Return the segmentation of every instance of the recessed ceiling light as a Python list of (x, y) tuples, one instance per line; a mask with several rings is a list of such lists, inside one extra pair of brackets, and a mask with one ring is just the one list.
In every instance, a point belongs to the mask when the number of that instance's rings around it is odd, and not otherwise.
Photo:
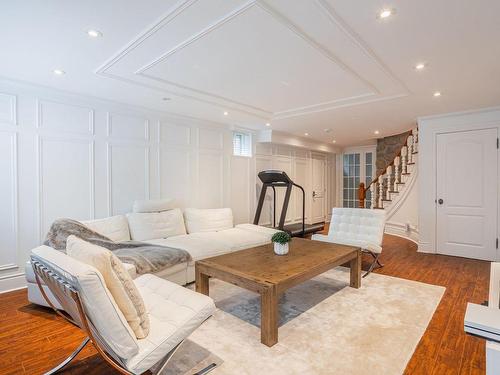
[(228, 116), (229, 113), (226, 111), (225, 110), (223, 114), (225, 115), (223, 116)]
[(327, 128), (323, 130), (325, 131), (323, 132), (329, 133), (333, 130), (329, 128)]
[(379, 135), (380, 134), (379, 130), (375, 130), (374, 133), (375, 135)]
[(169, 101), (172, 99), (169, 97), (163, 97), (162, 100), (165, 101)]
[(423, 70), (424, 68), (425, 70), (426, 64), (424, 63), (419, 63), (415, 65), (415, 69), (419, 71)]
[(437, 91), (435, 92), (434, 92), (433, 96), (436, 97), (440, 97), (442, 95), (441, 92)]
[(331, 140), (333, 141), (331, 142), (335, 144), (336, 142), (336, 140)]
[(103, 36), (102, 32), (101, 32), (97, 30), (91, 29), (87, 31), (87, 35), (90, 37), (95, 38), (101, 37)]
[(268, 127), (270, 127), (272, 125), (269, 123), (264, 124)]
[(309, 136), (309, 133), (305, 132), (307, 133), (304, 133), (305, 136)]
[(385, 19), (395, 14), (395, 9), (384, 8), (386, 9), (382, 9), (378, 14), (378, 18), (381, 19)]
[(65, 73), (66, 72), (60, 69), (54, 69), (53, 72), (53, 74), (60, 76), (64, 75)]

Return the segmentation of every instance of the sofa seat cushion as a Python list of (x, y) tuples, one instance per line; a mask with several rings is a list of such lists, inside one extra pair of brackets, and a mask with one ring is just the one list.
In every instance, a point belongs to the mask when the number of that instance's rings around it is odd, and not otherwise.
[(149, 314), (151, 325), (150, 334), (144, 339), (138, 340), (139, 350), (138, 354), (127, 360), (126, 364), (128, 369), (135, 373), (142, 373), (158, 362), (182, 340), (186, 337), (215, 312), (215, 304), (211, 298), (150, 274), (146, 274), (138, 277), (135, 282), (144, 300)]
[(279, 230), (272, 228), (257, 225), (246, 223), (248, 224), (240, 224), (236, 225), (236, 228), (252, 232), (254, 232), (265, 235), (269, 238), (269, 241), (271, 241), (271, 237), (276, 233), (280, 231)]
[(82, 221), (80, 222), (94, 231), (116, 242), (127, 241), (131, 240), (129, 229), (128, 222), (125, 216), (121, 215), (116, 215), (118, 216), (114, 216), (101, 219)]
[(194, 236), (190, 234), (188, 235), (176, 236), (165, 239), (161, 239), (145, 241), (149, 243), (181, 249), (185, 250), (190, 254), (192, 259), (188, 264), (192, 264), (197, 260), (204, 259), (210, 257), (227, 253), (232, 251), (231, 246), (223, 242), (212, 240), (208, 238), (210, 236)]
[(343, 245), (348, 245), (358, 247), (362, 249), (371, 251), (375, 253), (382, 253), (382, 247), (374, 243), (368, 241), (352, 239), (340, 238), (334, 236), (318, 234), (314, 234), (311, 238), (313, 240), (325, 242), (335, 243)]
[(132, 240), (139, 241), (154, 239), (167, 238), (167, 237), (186, 234), (183, 216), (181, 211), (179, 208), (161, 212), (149, 213), (131, 213), (127, 215)]
[(233, 216), (231, 208), (209, 209), (204, 209), (188, 208), (184, 210), (184, 215), (187, 233), (210, 232), (219, 231), (233, 228)]
[(223, 231), (215, 232), (196, 233), (189, 235), (191, 236), (205, 240), (207, 242), (214, 242), (221, 243), (230, 248), (231, 251), (236, 251), (257, 246), (263, 245), (270, 242), (270, 238), (268, 235), (255, 231), (254, 232), (237, 228), (231, 228)]

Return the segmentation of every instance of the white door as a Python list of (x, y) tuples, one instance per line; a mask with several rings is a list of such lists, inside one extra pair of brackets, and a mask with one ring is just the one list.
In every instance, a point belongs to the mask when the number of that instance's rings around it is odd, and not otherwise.
[(326, 169), (326, 162), (325, 158), (317, 159), (313, 156), (312, 161), (312, 215), (311, 222), (314, 223), (321, 222), (325, 220), (325, 203), (326, 189), (325, 185)]
[(485, 130), (469, 131), (441, 134), (437, 134), (437, 195), (436, 199), (437, 221), (437, 249), (439, 253), (464, 257), (488, 260), (496, 260), (497, 218), (498, 188), (497, 129), (483, 129)]

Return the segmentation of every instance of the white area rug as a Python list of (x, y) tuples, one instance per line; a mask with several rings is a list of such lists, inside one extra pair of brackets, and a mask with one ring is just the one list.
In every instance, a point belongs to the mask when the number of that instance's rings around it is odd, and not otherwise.
[(222, 359), (224, 363), (209, 374), (213, 375), (256, 374), (333, 374), (354, 375), (371, 374), (397, 375), (402, 374), (443, 295), (445, 288), (376, 274), (372, 274), (362, 280), (362, 288), (354, 289), (349, 287), (349, 272), (340, 266), (290, 290), (280, 300), (280, 314), (279, 343), (270, 348), (260, 343), (260, 311), (259, 298), (256, 294), (218, 280), (210, 280), (210, 295), (215, 299), (218, 309), (214, 316), (191, 335), (190, 339)]

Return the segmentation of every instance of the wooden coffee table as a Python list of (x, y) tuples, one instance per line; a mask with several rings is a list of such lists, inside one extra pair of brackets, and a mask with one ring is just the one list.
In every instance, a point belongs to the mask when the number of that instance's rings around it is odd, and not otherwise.
[(261, 342), (268, 346), (272, 346), (278, 342), (278, 302), (280, 294), (288, 289), (342, 264), (349, 262), (350, 266), (350, 286), (356, 288), (361, 287), (361, 249), (355, 247), (297, 238), (292, 238), (289, 254), (282, 256), (275, 255), (272, 244), (247, 249), (198, 261), (195, 262), (196, 291), (208, 295), (209, 291), (209, 278), (213, 277), (261, 294)]

